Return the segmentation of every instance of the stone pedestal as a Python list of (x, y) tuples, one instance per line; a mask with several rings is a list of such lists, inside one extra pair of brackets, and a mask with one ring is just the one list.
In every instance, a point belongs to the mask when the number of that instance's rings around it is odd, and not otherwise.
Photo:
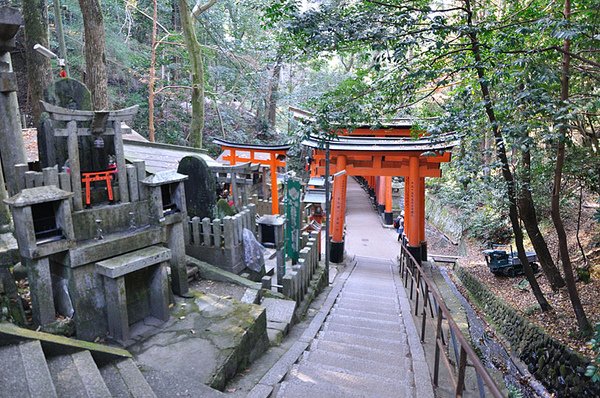
[(109, 336), (116, 341), (123, 343), (130, 339), (130, 315), (128, 311), (126, 280), (127, 275), (146, 268), (151, 270), (147, 283), (149, 310), (149, 314), (135, 314), (142, 317), (152, 316), (162, 321), (168, 320), (169, 316), (168, 304), (169, 300), (168, 282), (166, 268), (166, 263), (171, 257), (171, 250), (157, 246), (153, 246), (96, 263), (96, 271), (103, 276), (105, 295), (107, 307), (107, 315)]

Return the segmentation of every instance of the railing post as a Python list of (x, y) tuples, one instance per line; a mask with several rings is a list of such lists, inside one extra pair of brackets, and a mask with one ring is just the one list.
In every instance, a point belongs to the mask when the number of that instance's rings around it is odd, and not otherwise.
[(461, 348), (460, 352), (458, 372), (458, 378), (455, 393), (456, 397), (462, 397), (465, 384), (464, 382), (465, 378), (465, 373), (467, 358), (466, 352), (464, 348), (461, 343)]
[(428, 289), (428, 285), (426, 281), (424, 284), (423, 310), (422, 308), (422, 320), (421, 339), (421, 343), (425, 343), (425, 332), (427, 313), (427, 303)]
[(434, 373), (433, 382), (434, 386), (438, 387), (439, 372), (440, 352), (440, 348), (441, 338), (443, 338), (442, 327), (442, 312), (440, 307), (438, 305), (437, 315), (437, 319), (435, 345)]

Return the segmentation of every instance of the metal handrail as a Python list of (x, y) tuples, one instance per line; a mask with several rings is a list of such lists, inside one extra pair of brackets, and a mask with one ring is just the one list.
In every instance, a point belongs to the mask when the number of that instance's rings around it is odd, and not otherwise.
[[(493, 397), (500, 398), (504, 396), (467, 340), (452, 317), (440, 294), (431, 280), (425, 273), (423, 269), (408, 250), (406, 246), (402, 243), (400, 259), (400, 274), (405, 289), (408, 288), (408, 277), (410, 273), (410, 300), (413, 300), (413, 288), (415, 292), (415, 316), (419, 316), (419, 295), (423, 295), (421, 317), (421, 344), (425, 339), (425, 331), (428, 308), (432, 318), (437, 317), (433, 383), (437, 388), (439, 376), (439, 363), (442, 359), (451, 377), (456, 397), (462, 397), (465, 386), (465, 373), (467, 362), (471, 364)], [(447, 343), (444, 338), (444, 332), (442, 327), (444, 318), (446, 320), (448, 327), (460, 345), (460, 353), (458, 357), (458, 370), (452, 363), (447, 351)], [(433, 307), (431, 303), (431, 296), (437, 307), (434, 315)], [(440, 356), (441, 351), (444, 355)]]

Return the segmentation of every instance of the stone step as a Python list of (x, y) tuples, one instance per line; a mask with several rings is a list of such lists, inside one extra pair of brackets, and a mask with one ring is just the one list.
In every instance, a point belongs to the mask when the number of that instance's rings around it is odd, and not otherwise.
[(348, 291), (343, 291), (340, 295), (340, 297), (346, 297), (358, 299), (362, 299), (371, 301), (375, 301), (383, 303), (396, 304), (397, 302), (396, 294), (392, 295), (371, 294), (367, 293)]
[(331, 310), (330, 315), (336, 314), (337, 315), (349, 316), (354, 317), (359, 319), (381, 321), (394, 322), (403, 323), (402, 319), (401, 314), (388, 315), (384, 314), (366, 311), (354, 310), (346, 309), (335, 307)]
[(371, 336), (372, 337), (359, 336), (348, 333), (328, 330), (319, 332), (318, 339), (329, 341), (339, 342), (347, 344), (383, 350), (385, 350), (392, 353), (401, 354), (406, 351), (406, 343), (396, 340), (385, 339)]
[(367, 299), (361, 298), (356, 298), (345, 294), (341, 294), (337, 301), (340, 303), (348, 303), (364, 305), (371, 305), (377, 308), (392, 310), (396, 310), (398, 308), (398, 304), (395, 300), (387, 303), (376, 300)]
[(345, 324), (333, 323), (326, 320), (324, 324), (323, 331), (327, 331), (342, 332), (356, 336), (367, 337), (376, 336), (383, 339), (402, 342), (406, 340), (406, 335), (404, 331), (396, 330), (397, 331), (381, 329), (365, 328), (357, 326), (353, 326)]
[(401, 323), (401, 319), (399, 316), (396, 321), (387, 321), (372, 319), (367, 319), (359, 317), (346, 315), (341, 315), (336, 313), (332, 313), (327, 317), (327, 321), (331, 324), (336, 324), (352, 326), (376, 330), (384, 330), (402, 332), (404, 331), (404, 327)]
[(339, 308), (351, 310), (355, 310), (376, 313), (393, 316), (399, 314), (399, 310), (397, 309), (379, 307), (375, 303), (361, 302), (355, 302), (340, 300), (335, 304), (335, 308)]
[(100, 368), (100, 372), (112, 396), (116, 398), (156, 398), (155, 394), (133, 360), (127, 358), (104, 365)]
[(378, 376), (402, 381), (412, 375), (410, 371), (410, 363), (382, 363), (370, 360), (358, 358), (348, 355), (317, 350), (318, 351), (308, 351), (303, 354), (303, 358), (300, 362), (300, 364), (306, 363), (327, 365), (342, 369), (349, 373), (359, 373)]
[(90, 398), (111, 397), (110, 392), (103, 379), (89, 351), (81, 351), (72, 354), (62, 355), (51, 357), (47, 360), (49, 368), (58, 396), (62, 397), (77, 398)]
[(311, 351), (321, 350), (349, 355), (358, 358), (379, 361), (389, 363), (393, 363), (397, 361), (405, 361), (409, 353), (407, 348), (393, 352), (376, 348), (372, 348), (361, 346), (354, 344), (349, 344), (340, 342), (318, 339), (311, 342)]
[(318, 385), (327, 384), (333, 384), (342, 389), (350, 393), (357, 394), (367, 394), (371, 397), (392, 398), (413, 396), (413, 390), (409, 384), (400, 382), (396, 380), (369, 374), (355, 373), (349, 373), (344, 370), (324, 365), (318, 365), (307, 363), (295, 366), (285, 379), (294, 377), (300, 380), (310, 380)]
[(0, 397), (4, 398), (37, 397), (55, 397), (57, 396), (40, 343), (36, 340), (5, 346), (0, 346)]
[(279, 390), (276, 395), (277, 398), (305, 398), (309, 397), (336, 398), (371, 398), (372, 395), (365, 393), (351, 393), (348, 391), (333, 384), (317, 384), (298, 379), (299, 378), (291, 377), (289, 379), (281, 383)]

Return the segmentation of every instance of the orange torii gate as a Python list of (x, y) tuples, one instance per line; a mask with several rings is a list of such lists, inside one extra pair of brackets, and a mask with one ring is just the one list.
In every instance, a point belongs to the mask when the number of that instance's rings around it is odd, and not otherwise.
[(212, 141), (221, 147), (224, 152), (222, 156), (223, 160), (228, 162), (232, 166), (238, 163), (245, 163), (249, 162), (269, 167), (271, 172), (271, 188), (272, 214), (279, 214), (279, 201), (277, 183), (277, 167), (286, 167), (286, 157), (291, 145), (269, 145), (247, 144), (240, 144), (231, 142), (216, 138)]
[(440, 163), (451, 161), (451, 149), (459, 143), (454, 134), (449, 134), (433, 137), (422, 135), (416, 139), (410, 138), (410, 126), (404, 125), (375, 130), (366, 128), (356, 129), (346, 135), (339, 135), (332, 139), (322, 139), (310, 137), (303, 141), (303, 145), (313, 149), (311, 168), (311, 176), (323, 176), (325, 172), (325, 152), (323, 148), (328, 144), (330, 152), (330, 174), (346, 171), (334, 178), (331, 212), (331, 261), (338, 262), (343, 260), (345, 207), (347, 176), (360, 176), (366, 178), (372, 188), (377, 188), (378, 204), (385, 204), (385, 211), (391, 219), (392, 209), (391, 180), (392, 176), (403, 176), (405, 180), (405, 229), (409, 249), (418, 260), (426, 256), (425, 225), (425, 177), (441, 177)]

